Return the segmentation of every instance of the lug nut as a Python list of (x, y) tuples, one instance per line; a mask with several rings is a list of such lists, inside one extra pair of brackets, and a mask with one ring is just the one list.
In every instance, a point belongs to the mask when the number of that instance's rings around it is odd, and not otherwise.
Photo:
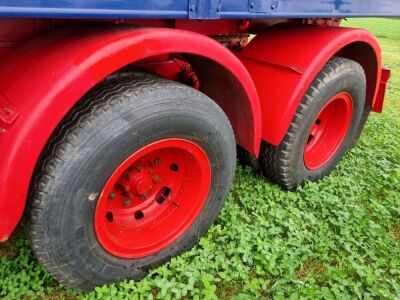
[(157, 157), (154, 161), (155, 166), (156, 165), (159, 165), (161, 162), (162, 161), (158, 158)]
[(152, 178), (154, 183), (158, 183), (162, 181), (161, 177), (157, 175), (154, 175), (156, 176), (152, 176), (154, 177)]
[(127, 207), (131, 205), (131, 201), (127, 199), (126, 198), (123, 202), (123, 205)]
[(112, 192), (111, 191), (108, 198), (112, 200), (113, 199), (115, 198), (115, 194)]

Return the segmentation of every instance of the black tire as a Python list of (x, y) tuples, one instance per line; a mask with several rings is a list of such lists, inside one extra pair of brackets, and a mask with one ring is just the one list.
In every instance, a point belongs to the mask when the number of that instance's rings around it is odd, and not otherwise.
[[(263, 173), (271, 180), (287, 190), (293, 190), (304, 183), (306, 180), (315, 181), (330, 173), (340, 160), (348, 149), (353, 146), (361, 130), (360, 126), (365, 104), (366, 82), (364, 72), (362, 68), (357, 62), (347, 59), (338, 57), (334, 57), (326, 64), (313, 81), (299, 105), (287, 132), (280, 144), (277, 147), (266, 142), (262, 144), (260, 156), (260, 163)], [(352, 96), (353, 108), (350, 125), (344, 138), (334, 155), (323, 165), (317, 169), (311, 170), (306, 167), (303, 156), (304, 154), (304, 148), (307, 141), (310, 128), (319, 113), (326, 103), (335, 95), (341, 92), (347, 92)]]
[[(129, 72), (111, 76), (85, 96), (64, 121), (57, 131), (45, 150), (37, 169), (36, 178), (32, 185), (29, 206), (26, 211), (27, 231), (35, 255), (49, 273), (57, 280), (67, 286), (80, 290), (89, 290), (99, 285), (119, 281), (127, 278), (140, 279), (145, 276), (148, 270), (193, 247), (213, 223), (222, 207), (232, 182), (236, 160), (236, 146), (233, 131), (229, 122), (223, 111), (209, 98), (196, 90), (181, 84), (162, 79), (153, 75), (139, 72)], [(198, 217), (185, 233), (173, 244), (153, 255), (135, 259), (125, 259), (114, 256), (105, 251), (97, 240), (93, 225), (94, 212), (97, 201), (87, 201), (89, 195), (101, 190), (113, 170), (133, 152), (154, 141), (168, 138), (183, 138), (193, 141), (205, 151), (211, 164), (211, 188), (204, 206)]]
[(248, 166), (252, 167), (251, 168), (254, 172), (258, 172), (260, 168), (259, 163), (259, 159), (252, 154), (247, 150), (239, 145), (237, 145), (237, 157), (239, 161), (242, 165)]

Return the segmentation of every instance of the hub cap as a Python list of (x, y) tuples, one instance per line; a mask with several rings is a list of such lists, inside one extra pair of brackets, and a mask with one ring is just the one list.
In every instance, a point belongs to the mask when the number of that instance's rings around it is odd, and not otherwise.
[(206, 154), (198, 145), (188, 140), (180, 139), (166, 139), (149, 144), (133, 154), (118, 167), (107, 181), (97, 203), (94, 221), (95, 229), (98, 240), (105, 250), (116, 256), (126, 258), (137, 258), (146, 256), (156, 253), (170, 245), (184, 233), (197, 218), (207, 199), (211, 182), (211, 174), (210, 163)]
[(304, 162), (306, 167), (311, 170), (316, 170), (328, 162), (334, 155), (339, 148), (345, 137), (351, 123), (352, 111), (352, 98), (350, 94), (343, 92), (336, 95), (327, 102), (314, 121), (309, 132), (307, 140), (305, 144), (304, 153)]

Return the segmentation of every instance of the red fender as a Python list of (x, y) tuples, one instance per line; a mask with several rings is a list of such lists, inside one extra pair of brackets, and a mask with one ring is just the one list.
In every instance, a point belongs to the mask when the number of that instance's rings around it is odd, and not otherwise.
[(55, 31), (30, 42), (3, 58), (0, 64), (0, 193), (0, 241), (6, 240), (14, 229), (23, 212), (31, 178), (38, 158), (54, 129), (77, 101), (90, 89), (105, 77), (126, 65), (151, 56), (169, 53), (186, 53), (189, 60), (193, 58), (195, 64), (199, 61), (211, 61), (213, 67), (210, 72), (215, 71), (220, 76), (227, 76), (226, 82), (234, 83), (234, 87), (224, 92), (229, 99), (219, 99), (223, 108), (229, 104), (227, 112), (235, 131), (238, 143), (257, 155), (261, 139), (261, 117), (257, 91), (249, 74), (237, 57), (220, 44), (206, 36), (187, 31), (171, 29), (137, 29), (130, 27), (100, 27), (81, 28), (67, 28)]
[(285, 24), (281, 26), (275, 26), (256, 36), (244, 50), (238, 55), (249, 71), (256, 85), (260, 98), (263, 122), (262, 127), (262, 139), (277, 146), (283, 138), (292, 120), (296, 110), (304, 94), (317, 74), (332, 56), (338, 55), (356, 60), (363, 66), (367, 79), (367, 101), (372, 104), (373, 109), (381, 76), (381, 52), (378, 43), (373, 35), (362, 29), (357, 29), (334, 27), (307, 26), (290, 24)]

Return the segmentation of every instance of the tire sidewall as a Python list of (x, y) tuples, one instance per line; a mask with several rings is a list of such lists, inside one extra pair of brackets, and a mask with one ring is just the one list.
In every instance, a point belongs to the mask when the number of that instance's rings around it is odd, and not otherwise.
[[(217, 105), (200, 93), (184, 86), (179, 85), (178, 89), (157, 88), (138, 95), (134, 95), (126, 109), (117, 109), (103, 110), (96, 119), (108, 120), (106, 125), (95, 121), (81, 123), (87, 132), (78, 132), (80, 142), (67, 155), (72, 158), (52, 173), (57, 174), (53, 181), (63, 182), (54, 188), (48, 196), (54, 199), (46, 209), (50, 220), (46, 229), (47, 234), (52, 240), (51, 245), (59, 259), (58, 264), (70, 264), (70, 268), (92, 286), (116, 281), (127, 277), (140, 278), (146, 274), (147, 270), (159, 265), (196, 244), (215, 219), (222, 207), (232, 182), (236, 157), (233, 134), (226, 117)], [(169, 138), (183, 138), (194, 142), (204, 150), (208, 157), (211, 167), (211, 183), (209, 195), (203, 208), (191, 227), (171, 245), (157, 253), (146, 257), (135, 259), (118, 258), (105, 251), (98, 241), (94, 229), (94, 217), (97, 201), (90, 201), (89, 196), (94, 194), (98, 196), (109, 177), (118, 166), (135, 151), (153, 142)]]
[[(294, 149), (296, 149), (295, 157), (297, 157), (296, 176), (299, 182), (304, 178), (311, 180), (316, 180), (328, 174), (337, 164), (351, 145), (356, 133), (362, 114), (365, 102), (365, 80), (359, 72), (351, 71), (342, 74), (333, 80), (329, 81), (325, 88), (320, 91), (313, 100), (313, 104), (310, 109), (304, 121), (301, 125), (299, 129), (300, 134), (296, 138)], [(352, 99), (352, 114), (350, 124), (345, 136), (339, 147), (334, 154), (331, 159), (319, 168), (315, 170), (311, 170), (306, 167), (304, 161), (304, 150), (308, 137), (310, 129), (321, 110), (331, 98), (341, 92), (345, 92), (351, 95)]]

